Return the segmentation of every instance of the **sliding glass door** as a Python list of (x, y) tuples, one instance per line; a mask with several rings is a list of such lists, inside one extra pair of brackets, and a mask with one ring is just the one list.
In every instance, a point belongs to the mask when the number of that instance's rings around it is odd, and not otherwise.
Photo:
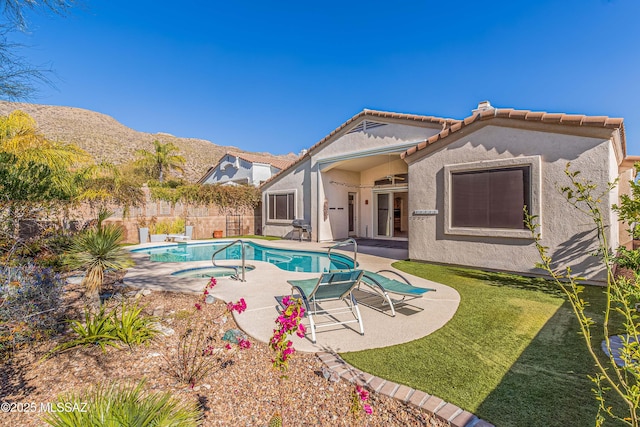
[(376, 207), (377, 218), (376, 237), (391, 237), (390, 216), (390, 199), (391, 193), (378, 193), (376, 195), (377, 209)]
[(383, 238), (408, 238), (408, 192), (403, 189), (403, 191), (375, 192), (375, 216), (374, 220), (375, 228), (375, 233), (374, 237)]

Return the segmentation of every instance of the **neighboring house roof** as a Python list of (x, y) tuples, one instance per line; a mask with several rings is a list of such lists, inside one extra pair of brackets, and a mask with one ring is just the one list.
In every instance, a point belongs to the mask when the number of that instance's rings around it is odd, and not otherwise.
[(228, 152), (222, 156), (216, 164), (208, 169), (206, 173), (197, 182), (201, 184), (205, 182), (216, 168), (217, 168), (228, 155), (242, 159), (250, 163), (255, 163), (268, 164), (281, 170), (285, 169), (293, 163), (293, 160), (275, 158), (273, 157), (268, 157), (256, 154)]
[(262, 156), (262, 155), (247, 153), (238, 153), (230, 152), (226, 154), (236, 157), (240, 158), (251, 163), (259, 163), (268, 164), (273, 166), (279, 169), (285, 169), (294, 162), (294, 160), (284, 159)]
[(626, 155), (626, 145), (623, 121), (623, 118), (610, 118), (606, 116), (597, 116), (575, 115), (560, 113), (534, 112), (527, 110), (518, 110), (507, 108), (496, 108), (490, 107), (484, 110), (476, 111), (470, 116), (444, 129), (439, 133), (423, 141), (411, 148), (401, 155), (403, 159), (416, 153), (450, 136), (459, 132), (472, 124), (495, 119), (508, 119), (526, 122), (534, 122), (548, 124), (554, 124), (575, 127), (582, 127), (605, 128), (613, 130), (619, 129), (623, 155)]
[(283, 169), (261, 185), (264, 185), (271, 182), (282, 174), (288, 169), (308, 158), (314, 150), (325, 144), (339, 134), (346, 133), (347, 128), (355, 122), (375, 118), (389, 120), (410, 121), (434, 124), (440, 125), (445, 128), (459, 122), (459, 120), (432, 116), (399, 113), (365, 109), (355, 115), (342, 124), (322, 139), (309, 148), (308, 151), (297, 159), (286, 168)]

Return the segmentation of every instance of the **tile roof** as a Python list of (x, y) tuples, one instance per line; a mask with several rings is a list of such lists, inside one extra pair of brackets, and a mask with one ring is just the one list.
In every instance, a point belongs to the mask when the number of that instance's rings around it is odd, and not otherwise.
[(282, 159), (255, 154), (245, 153), (228, 152), (223, 156), (221, 157), (216, 165), (209, 168), (205, 174), (196, 182), (202, 184), (209, 178), (209, 177), (215, 169), (227, 155), (229, 155), (243, 159), (251, 163), (262, 163), (269, 164), (277, 168), (281, 171), (289, 167), (295, 160)]
[(578, 127), (578, 126), (614, 129), (620, 129), (622, 147), (626, 154), (626, 147), (623, 118), (610, 118), (606, 116), (596, 116), (576, 115), (560, 113), (534, 112), (527, 110), (518, 110), (507, 108), (490, 108), (485, 110), (475, 112), (470, 116), (447, 127), (437, 134), (421, 142), (417, 145), (409, 149), (401, 155), (403, 159), (416, 153), (439, 141), (440, 141), (474, 123), (494, 119), (511, 119), (529, 122), (535, 122), (549, 124), (555, 124)]
[(238, 157), (251, 163), (262, 163), (269, 164), (281, 170), (286, 168), (292, 164), (294, 160), (285, 159), (272, 157), (264, 156), (257, 154), (247, 153), (243, 153), (229, 152), (226, 154), (236, 157)]
[[(299, 163), (310, 156), (312, 151), (324, 144), (336, 135), (342, 131), (354, 122), (362, 118), (371, 118), (396, 119), (441, 125), (443, 128), (459, 122), (459, 120), (454, 119), (431, 116), (389, 112), (375, 110), (365, 109), (355, 115), (342, 124), (322, 139), (309, 148), (306, 153), (297, 159), (286, 168), (287, 169)], [(283, 173), (286, 169), (283, 169), (262, 184), (261, 186), (272, 181)]]
[(312, 151), (330, 139), (345, 128), (355, 121), (363, 117), (368, 118), (377, 118), (396, 119), (430, 123), (447, 126), (453, 123), (459, 122), (459, 120), (443, 118), (432, 116), (419, 115), (388, 112), (365, 109), (345, 122), (325, 137), (311, 147), (308, 151)]

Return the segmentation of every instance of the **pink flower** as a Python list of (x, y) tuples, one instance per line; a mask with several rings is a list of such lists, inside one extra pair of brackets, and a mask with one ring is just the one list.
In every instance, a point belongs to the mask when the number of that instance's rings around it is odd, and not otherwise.
[(230, 311), (236, 311), (239, 313), (241, 313), (246, 310), (247, 306), (245, 301), (243, 297), (235, 304), (231, 302), (230, 301), (227, 305), (227, 309)]
[(239, 347), (242, 349), (248, 349), (252, 346), (251, 345), (250, 341), (242, 339), (238, 342)]
[(208, 290), (206, 288), (203, 293), (204, 293), (205, 296), (209, 294)]
[(288, 356), (289, 354), (293, 354), (295, 351), (296, 350), (292, 347), (288, 347), (282, 352), (283, 356)]
[(288, 296), (283, 297), (282, 302), (285, 307), (288, 307), (291, 303), (291, 296), (287, 295)]
[(217, 281), (215, 277), (211, 277), (210, 282), (208, 285), (209, 288), (213, 288), (217, 283)]
[(225, 346), (225, 349), (230, 350), (231, 350), (231, 346), (228, 342)]
[(299, 324), (298, 326), (298, 330), (296, 333), (297, 336), (301, 338), (304, 338), (306, 330), (305, 326), (303, 324)]
[(201, 310), (202, 308), (200, 304), (199, 303), (195, 303), (195, 307), (197, 310)]
[(361, 400), (364, 401), (366, 401), (369, 397), (369, 392), (363, 389), (360, 389), (358, 392)]
[(366, 404), (363, 405), (363, 409), (368, 415), (372, 414), (372, 409), (370, 405)]

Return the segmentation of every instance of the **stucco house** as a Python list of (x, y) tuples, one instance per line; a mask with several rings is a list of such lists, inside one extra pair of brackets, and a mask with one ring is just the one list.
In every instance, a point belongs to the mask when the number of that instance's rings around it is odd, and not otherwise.
[(293, 161), (289, 160), (273, 158), (269, 157), (246, 153), (227, 153), (220, 159), (216, 165), (210, 168), (198, 182), (202, 184), (250, 184), (255, 186), (259, 185), (290, 165)]
[(559, 265), (573, 265), (574, 271), (596, 281), (604, 279), (596, 258), (590, 255), (596, 236), (593, 225), (566, 202), (558, 187), (568, 184), (564, 171), (568, 162), (585, 177), (603, 186), (619, 177), (621, 184), (606, 195), (603, 201), (609, 242), (613, 248), (630, 240), (610, 206), (618, 202), (620, 192), (628, 191), (627, 182), (633, 178), (633, 162), (638, 157), (627, 157), (623, 119), (600, 116), (573, 115), (495, 108), (485, 100), (464, 120), (366, 110), (354, 116), (310, 148), (304, 156), (263, 184), (263, 231), (265, 235), (288, 236), (293, 232), (292, 221), (299, 218), (312, 226), (312, 241), (332, 241), (354, 236), (370, 238), (408, 240), (410, 259), (525, 273), (537, 273), (534, 267), (538, 257), (531, 234), (523, 225), (523, 208), (540, 218), (542, 241)]

